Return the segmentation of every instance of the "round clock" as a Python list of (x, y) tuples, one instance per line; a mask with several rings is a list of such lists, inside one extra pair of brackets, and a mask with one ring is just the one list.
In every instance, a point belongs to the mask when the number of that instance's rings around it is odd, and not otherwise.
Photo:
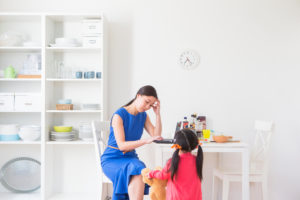
[(180, 54), (179, 61), (180, 64), (183, 68), (184, 69), (190, 70), (196, 68), (199, 64), (200, 60), (200, 56), (199, 55), (196, 51), (192, 50), (185, 50)]

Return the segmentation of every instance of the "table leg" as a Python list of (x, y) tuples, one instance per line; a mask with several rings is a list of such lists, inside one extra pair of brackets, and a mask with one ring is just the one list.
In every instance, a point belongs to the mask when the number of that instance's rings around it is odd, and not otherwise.
[(155, 150), (155, 167), (158, 166), (164, 167), (163, 166), (163, 154), (162, 156), (163, 152), (163, 148), (159, 147), (156, 147)]
[(245, 200), (249, 200), (249, 186), (250, 188), (249, 181), (249, 151), (246, 147), (242, 153), (242, 199)]

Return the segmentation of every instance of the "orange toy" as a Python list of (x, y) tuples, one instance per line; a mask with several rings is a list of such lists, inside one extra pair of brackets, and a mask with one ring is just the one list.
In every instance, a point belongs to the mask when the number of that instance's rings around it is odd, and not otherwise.
[[(154, 178), (148, 178), (147, 176), (150, 171), (150, 169), (146, 168), (144, 168), (141, 173), (143, 178), (143, 182), (146, 183), (151, 186), (150, 194), (150, 199), (153, 200), (166, 200), (166, 190), (167, 180), (163, 180)], [(155, 170), (162, 170), (162, 168), (160, 167), (156, 167)]]

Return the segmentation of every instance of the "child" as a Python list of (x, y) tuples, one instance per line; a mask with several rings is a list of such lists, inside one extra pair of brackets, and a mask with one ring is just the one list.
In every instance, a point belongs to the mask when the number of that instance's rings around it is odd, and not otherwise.
[[(176, 140), (172, 148), (177, 148), (173, 154), (172, 159), (169, 159), (166, 165), (162, 171), (156, 170), (150, 171), (148, 175), (149, 178), (166, 179), (168, 180), (167, 187), (167, 194), (166, 200), (202, 200), (201, 180), (202, 180), (203, 154), (202, 148), (198, 143), (198, 138), (192, 130), (188, 129), (183, 129), (175, 133), (174, 139)], [(198, 147), (197, 156), (192, 155), (191, 151)]]

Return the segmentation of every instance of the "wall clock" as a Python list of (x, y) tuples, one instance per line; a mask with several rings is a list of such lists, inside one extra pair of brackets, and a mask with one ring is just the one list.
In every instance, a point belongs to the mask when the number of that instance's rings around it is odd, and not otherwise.
[(199, 65), (200, 61), (200, 57), (198, 53), (196, 51), (192, 50), (186, 50), (182, 52), (179, 57), (179, 63), (183, 69), (189, 70), (194, 69)]

